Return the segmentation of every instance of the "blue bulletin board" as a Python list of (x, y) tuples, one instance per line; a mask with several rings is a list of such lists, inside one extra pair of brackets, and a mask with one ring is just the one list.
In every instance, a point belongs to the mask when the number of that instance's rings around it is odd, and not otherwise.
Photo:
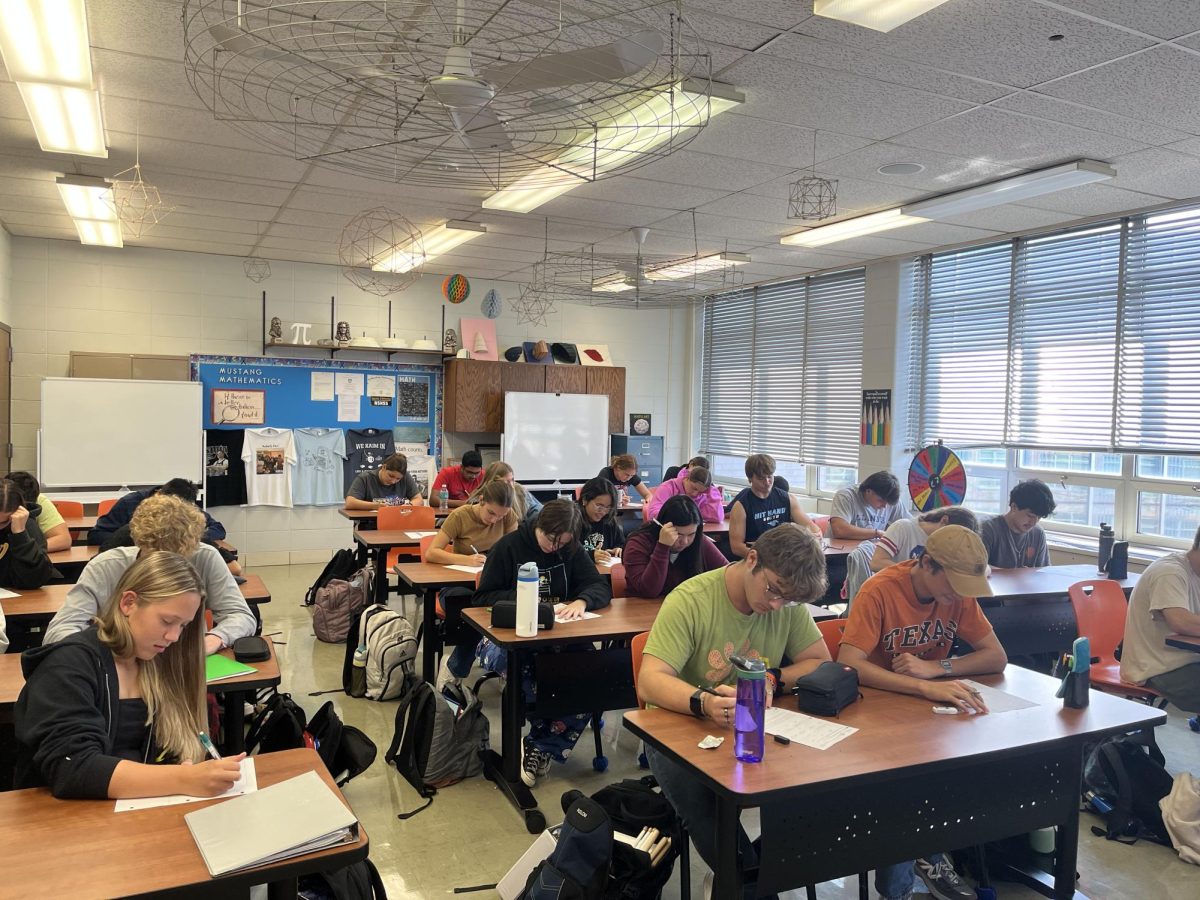
[[(442, 399), (442, 366), (329, 360), (191, 355), (190, 360), (191, 380), (202, 382), (203, 427), (239, 428), (269, 426), (279, 428), (323, 427), (343, 429), (379, 428), (391, 431), (398, 426), (429, 434), (431, 455), (440, 456), (440, 426)], [(340, 398), (357, 395), (357, 403)]]

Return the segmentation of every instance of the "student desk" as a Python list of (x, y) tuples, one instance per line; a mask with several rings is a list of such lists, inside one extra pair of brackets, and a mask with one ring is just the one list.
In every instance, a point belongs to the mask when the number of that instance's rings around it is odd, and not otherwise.
[[(763, 764), (740, 764), (732, 756), (733, 733), (714, 751), (699, 750), (696, 743), (715, 729), (712, 723), (658, 708), (625, 713), (624, 726), (717, 793), (715, 897), (740, 897), (741, 867), (737, 852), (736, 828), (741, 809), (761, 807), (762, 837), (758, 891), (777, 892), (924, 855), (983, 843), (1057, 824), (1054, 880), (1045, 873), (1007, 873), (1038, 892), (1054, 898), (1084, 898), (1075, 889), (1082, 751), (1085, 741), (1166, 721), (1163, 711), (1094, 691), (1088, 709), (1066, 709), (1054, 695), (1059, 680), (1010, 665), (1003, 675), (972, 677), (1038, 704), (1032, 708), (978, 716), (933, 715), (930, 701), (863, 687), (863, 699), (843, 710), (837, 722), (861, 730), (825, 751), (767, 741)], [(795, 697), (786, 695), (780, 705), (795, 710)]]
[[(1077, 634), (1077, 626), (1068, 594), (1069, 586), (1080, 581), (1104, 579), (1092, 564), (1078, 564), (1037, 568), (993, 569), (989, 580), (994, 596), (979, 598), (980, 604), (1009, 656), (1029, 656), (1037, 654), (1058, 654), (1069, 649)], [(1130, 572), (1127, 578), (1117, 582), (1128, 596), (1140, 577), (1139, 573)]]
[(388, 571), (386, 565), (388, 552), (395, 547), (417, 548), (420, 543), (420, 538), (409, 537), (406, 530), (363, 530), (359, 529), (354, 531), (354, 539), (360, 546), (360, 552), (364, 554), (374, 554), (375, 577), (372, 602), (378, 604), (386, 604), (389, 587), (388, 582)]
[[(507, 653), (507, 679), (502, 702), (502, 732), (499, 755), (491, 749), (484, 754), (484, 774), (500, 788), (523, 815), (527, 830), (535, 835), (545, 828), (545, 820), (533, 795), (520, 779), (522, 733), (527, 714), (519, 674), (533, 652), (567, 644), (629, 639), (651, 627), (662, 602), (658, 600), (616, 598), (594, 618), (559, 624), (530, 638), (517, 638), (514, 629), (492, 628), (490, 608), (477, 607), (463, 610), (464, 621)], [(581, 680), (556, 683), (553, 691), (542, 691), (543, 664), (553, 659), (578, 672), (568, 653), (546, 655), (539, 664), (538, 715), (551, 715), (600, 709), (625, 709), (637, 704), (632, 688), (632, 668), (627, 648), (609, 651), (590, 651)]]
[(61, 574), (65, 583), (72, 583), (77, 580), (80, 573), (85, 565), (101, 551), (98, 545), (74, 545), (64, 550), (52, 552), (48, 554), (50, 562)]
[[(338, 509), (338, 514), (350, 520), (356, 529), (361, 528), (369, 530), (375, 528), (378, 514), (378, 510), (350, 510), (343, 507)], [(439, 508), (435, 510), (435, 519), (444, 520), (452, 510), (444, 510)]]
[(1188, 650), (1193, 652), (1200, 653), (1200, 637), (1178, 634), (1169, 634), (1165, 640), (1167, 646), (1179, 649)]
[[(265, 866), (212, 879), (183, 817), (205, 804), (199, 802), (115, 814), (113, 800), (56, 800), (45, 788), (0, 793), (0, 865), (3, 869), (5, 891), (12, 896), (111, 897), (167, 893), (176, 897), (246, 896), (249, 886), (268, 882), (270, 898), (295, 897), (299, 876), (346, 866), (368, 857), (368, 835), (360, 823), (357, 842), (292, 858)], [(316, 752), (308, 748), (258, 755), (255, 765), (259, 789), (310, 771), (316, 771), (325, 783), (345, 801)]]

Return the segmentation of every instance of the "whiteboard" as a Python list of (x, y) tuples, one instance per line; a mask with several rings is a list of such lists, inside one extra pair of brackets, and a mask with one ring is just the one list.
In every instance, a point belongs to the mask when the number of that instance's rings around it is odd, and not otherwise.
[(608, 400), (607, 395), (506, 392), (504, 432), (501, 437), (501, 458), (512, 467), (519, 482), (544, 481), (582, 482), (592, 478), (609, 463)]
[(195, 382), (114, 379), (44, 378), (41, 387), (41, 426), (38, 444), (38, 479), (47, 487), (106, 487), (128, 485), (157, 485), (177, 476), (201, 483), (203, 472), (203, 432), (201, 422), (201, 383)]

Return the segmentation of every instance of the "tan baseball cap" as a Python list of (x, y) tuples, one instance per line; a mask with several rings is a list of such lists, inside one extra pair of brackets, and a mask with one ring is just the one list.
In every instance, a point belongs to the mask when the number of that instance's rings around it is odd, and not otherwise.
[(993, 596), (993, 592), (986, 576), (988, 564), (987, 550), (978, 534), (968, 528), (957, 525), (947, 525), (936, 529), (925, 542), (925, 552), (945, 570), (949, 581), (955, 592), (965, 597)]

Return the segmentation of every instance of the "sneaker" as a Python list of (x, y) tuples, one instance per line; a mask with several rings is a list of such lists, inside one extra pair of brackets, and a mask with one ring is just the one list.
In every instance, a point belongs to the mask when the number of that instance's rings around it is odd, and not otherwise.
[(940, 855), (932, 858), (920, 858), (914, 861), (915, 870), (926, 886), (930, 894), (939, 900), (975, 900), (977, 893), (962, 880), (946, 857)]
[(435, 682), (435, 690), (439, 695), (447, 685), (452, 684), (456, 686), (461, 686), (461, 679), (452, 672), (449, 667), (449, 655), (444, 655), (441, 662)]
[(531, 788), (535, 786), (537, 779), (548, 774), (550, 769), (552, 758), (550, 754), (539, 749), (530, 742), (525, 741), (521, 777), (525, 785)]

